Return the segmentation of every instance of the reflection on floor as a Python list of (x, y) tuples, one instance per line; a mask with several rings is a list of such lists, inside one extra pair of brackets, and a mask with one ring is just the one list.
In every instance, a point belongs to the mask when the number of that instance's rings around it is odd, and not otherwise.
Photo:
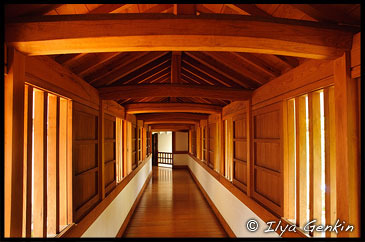
[(209, 205), (203, 196), (187, 170), (183, 169), (173, 169), (153, 166), (153, 171), (152, 178), (145, 191), (127, 227), (123, 237), (227, 237), (226, 233), (215, 216)]

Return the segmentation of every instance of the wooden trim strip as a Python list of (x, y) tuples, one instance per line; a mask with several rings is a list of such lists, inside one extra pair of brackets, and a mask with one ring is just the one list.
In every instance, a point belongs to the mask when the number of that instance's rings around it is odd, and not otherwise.
[(74, 175), (76, 176), (74, 177), (78, 176), (93, 172), (98, 172), (98, 166), (91, 168), (84, 171), (80, 172)]
[[(223, 176), (211, 169), (205, 164), (200, 160), (193, 156), (189, 154), (192, 159), (193, 159), (211, 175), (244, 204), (252, 211), (264, 221), (282, 221), (282, 223), (285, 223), (283, 218), (278, 217), (251, 198), (249, 197), (232, 183)], [(281, 237), (302, 237), (307, 238), (307, 235), (301, 232), (297, 226), (296, 233), (289, 232), (285, 232)], [(280, 234), (280, 230), (277, 231), (277, 233)]]
[(98, 143), (98, 139), (86, 139), (88, 140), (84, 139), (86, 140), (75, 140), (72, 142), (76, 145), (92, 144), (96, 144)]
[(27, 103), (28, 107), (26, 107), (27, 109), (27, 143), (27, 168), (26, 166), (27, 174), (27, 180), (26, 193), (27, 191), (26, 200), (26, 237), (31, 237), (31, 233), (32, 199), (32, 178), (33, 180), (32, 173), (32, 161), (33, 151), (32, 147), (33, 143), (32, 137), (33, 129), (33, 88), (32, 86), (27, 86), (28, 93), (27, 96), (28, 98)]
[(43, 135), (43, 147), (44, 145), (43, 152), (43, 158), (44, 156), (43, 163), (44, 161), (43, 168), (43, 237), (47, 238), (47, 195), (48, 197), (47, 190), (47, 181), (48, 183), (47, 177), (48, 163), (47, 165), (48, 157), (48, 151), (47, 147), (48, 143), (48, 124), (47, 126), (48, 120), (48, 116), (49, 112), (48, 107), (48, 93), (44, 92), (43, 98), (44, 98), (43, 104), (44, 106), (44, 110), (43, 114), (44, 114), (43, 126), (44, 130)]
[(129, 174), (125, 177), (123, 179), (100, 203), (96, 205), (96, 207), (89, 212), (79, 223), (75, 224), (67, 231), (60, 237), (81, 237), (81, 236), (91, 225), (98, 217), (109, 205), (124, 188), (139, 171), (141, 169), (145, 166), (148, 162), (147, 162), (151, 156), (150, 154), (142, 163), (142, 164), (135, 169)]
[(190, 167), (188, 170), (194, 181), (197, 185), (202, 193), (204, 197), (209, 204), (212, 209), (218, 220), (221, 224), (228, 236), (232, 238), (236, 238), (236, 236), (217, 208), (214, 204), (205, 190), (199, 182), (198, 180), (190, 169)]
[(151, 171), (143, 186), (138, 195), (133, 205), (123, 223), (116, 236), (117, 238), (121, 238), (123, 235), (135, 210), (140, 201), (143, 194), (152, 177), (152, 171)]

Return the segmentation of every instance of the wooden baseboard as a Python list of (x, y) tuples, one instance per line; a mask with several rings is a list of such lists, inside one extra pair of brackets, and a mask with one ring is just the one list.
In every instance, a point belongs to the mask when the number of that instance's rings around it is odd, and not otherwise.
[(143, 193), (149, 182), (152, 176), (152, 171), (151, 171), (143, 186), (138, 195), (130, 210), (121, 227), (116, 236), (117, 238), (121, 238), (123, 235), (132, 216), (141, 198)]
[(221, 224), (228, 236), (232, 238), (236, 238), (236, 237), (234, 233), (219, 211), (216, 207), (212, 201), (209, 196), (204, 189), (188, 166), (186, 166), (186, 167), (189, 171), (193, 179), (199, 188), (205, 198), (209, 204), (217, 218)]

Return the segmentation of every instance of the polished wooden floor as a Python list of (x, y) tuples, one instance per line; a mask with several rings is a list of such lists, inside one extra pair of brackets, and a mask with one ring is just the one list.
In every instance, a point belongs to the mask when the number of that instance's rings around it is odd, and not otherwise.
[(226, 233), (214, 214), (208, 203), (193, 180), (188, 170), (182, 169), (174, 169), (159, 167), (153, 167), (152, 178), (147, 186), (125, 231), (122, 237), (227, 237)]

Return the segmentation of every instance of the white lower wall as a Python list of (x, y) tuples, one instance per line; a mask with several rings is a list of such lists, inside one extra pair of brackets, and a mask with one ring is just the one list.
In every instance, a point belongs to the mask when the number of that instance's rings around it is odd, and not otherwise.
[[(194, 160), (190, 155), (184, 154), (179, 154), (178, 161), (179, 165), (188, 165), (191, 170), (214, 204), (237, 237), (280, 237), (276, 232), (264, 233), (263, 231), (267, 229), (268, 225), (227, 189)], [(255, 219), (259, 224), (259, 228), (256, 232), (251, 232), (247, 230), (246, 224), (249, 219)]]
[(149, 159), (145, 165), (131, 180), (103, 212), (93, 223), (85, 232), (81, 237), (115, 237), (117, 234), (135, 201), (145, 182), (152, 170), (151, 156), (147, 159)]

